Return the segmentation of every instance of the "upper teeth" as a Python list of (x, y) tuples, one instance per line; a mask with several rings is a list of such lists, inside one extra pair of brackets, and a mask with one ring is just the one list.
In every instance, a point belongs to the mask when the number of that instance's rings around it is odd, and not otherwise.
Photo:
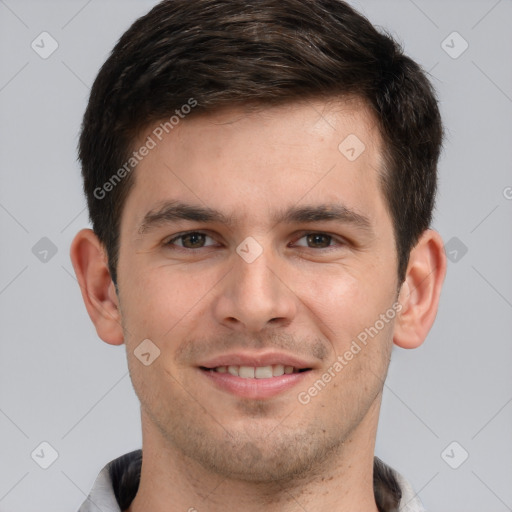
[(285, 374), (290, 374), (294, 372), (294, 367), (281, 365), (276, 365), (259, 367), (241, 366), (220, 366), (215, 368), (214, 371), (221, 373), (227, 373), (244, 378), (259, 378), (259, 379), (275, 377)]

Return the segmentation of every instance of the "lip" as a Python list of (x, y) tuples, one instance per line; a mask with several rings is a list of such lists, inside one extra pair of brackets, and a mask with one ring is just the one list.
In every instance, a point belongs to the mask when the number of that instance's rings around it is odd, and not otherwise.
[(213, 370), (203, 370), (198, 367), (198, 371), (203, 375), (219, 389), (242, 398), (255, 399), (265, 399), (273, 397), (297, 385), (305, 379), (312, 371), (306, 371), (298, 373), (284, 374), (280, 376), (261, 379), (255, 378), (244, 378), (232, 375), (228, 373), (219, 373)]
[(293, 355), (282, 352), (236, 352), (238, 353), (224, 354), (199, 363), (197, 367), (214, 368), (221, 366), (247, 366), (256, 367), (276, 365), (281, 364), (284, 366), (292, 366), (298, 369), (314, 369), (316, 365), (312, 362), (301, 359)]
[[(221, 390), (242, 398), (255, 399), (267, 399), (289, 390), (303, 381), (314, 370), (316, 365), (311, 362), (283, 352), (270, 352), (240, 352), (220, 355), (202, 362), (198, 365), (198, 370), (208, 381)], [(280, 376), (260, 379), (256, 378), (244, 378), (225, 373), (216, 372), (212, 369), (221, 366), (244, 366), (257, 367), (278, 365), (291, 366), (297, 369), (308, 370), (299, 373), (285, 374)]]

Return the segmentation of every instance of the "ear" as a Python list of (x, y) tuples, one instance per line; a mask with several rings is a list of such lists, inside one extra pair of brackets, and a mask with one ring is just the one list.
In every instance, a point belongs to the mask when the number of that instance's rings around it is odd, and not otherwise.
[(87, 311), (96, 328), (98, 336), (104, 341), (113, 345), (121, 345), (124, 341), (119, 305), (115, 287), (110, 275), (106, 253), (100, 241), (91, 229), (82, 229), (75, 237), (70, 248), (70, 255)]
[(441, 236), (435, 230), (427, 229), (422, 235), (416, 245), (411, 252), (405, 278), (401, 288), (398, 300), (402, 307), (396, 319), (393, 341), (396, 345), (403, 348), (416, 348), (422, 344), (431, 328), (437, 313), (441, 290), (446, 272), (446, 256)]

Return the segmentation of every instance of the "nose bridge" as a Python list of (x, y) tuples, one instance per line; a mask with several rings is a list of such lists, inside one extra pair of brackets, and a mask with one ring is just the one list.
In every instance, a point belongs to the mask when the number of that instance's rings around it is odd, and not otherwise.
[(218, 298), (216, 312), (219, 321), (232, 327), (249, 329), (255, 331), (263, 329), (272, 322), (273, 327), (278, 321), (284, 325), (290, 322), (296, 311), (295, 298), (293, 294), (280, 279), (277, 267), (277, 258), (268, 247), (264, 249), (260, 244), (256, 247), (255, 240), (246, 240), (238, 246), (234, 259), (232, 268)]
[(267, 250), (256, 258), (254, 261), (247, 261), (242, 258), (234, 264), (235, 279), (238, 284), (236, 288), (240, 295), (246, 300), (253, 300), (262, 304), (262, 298), (266, 303), (270, 304), (275, 297), (276, 293), (276, 282), (277, 278), (275, 274), (272, 270), (272, 259)]

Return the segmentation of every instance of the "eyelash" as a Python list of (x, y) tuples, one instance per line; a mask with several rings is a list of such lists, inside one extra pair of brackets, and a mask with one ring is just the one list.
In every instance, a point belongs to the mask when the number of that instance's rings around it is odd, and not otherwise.
[[(182, 239), (188, 235), (196, 234), (203, 235), (212, 239), (214, 238), (207, 233), (202, 231), (188, 231), (175, 236), (172, 238), (163, 242), (164, 246), (173, 250), (189, 252), (190, 251), (196, 251), (213, 246), (207, 246), (196, 248), (188, 248), (172, 245), (175, 241)], [(298, 246), (304, 249), (320, 250), (326, 252), (335, 249), (339, 246), (347, 245), (345, 241), (328, 233), (317, 231), (308, 231), (303, 233), (294, 241), (296, 242), (301, 239), (310, 235), (322, 235), (330, 238), (329, 243), (336, 242), (338, 245), (319, 248), (304, 246)]]

